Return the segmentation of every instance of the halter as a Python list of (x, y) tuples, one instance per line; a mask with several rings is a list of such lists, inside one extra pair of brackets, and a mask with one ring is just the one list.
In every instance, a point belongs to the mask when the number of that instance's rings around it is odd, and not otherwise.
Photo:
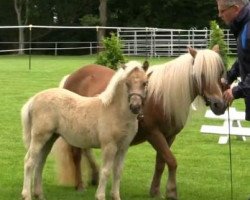
[(132, 93), (128, 95), (128, 100), (129, 102), (132, 96), (136, 96), (140, 97), (142, 101), (142, 105), (144, 105), (144, 102), (146, 98), (146, 95), (144, 96), (138, 93)]

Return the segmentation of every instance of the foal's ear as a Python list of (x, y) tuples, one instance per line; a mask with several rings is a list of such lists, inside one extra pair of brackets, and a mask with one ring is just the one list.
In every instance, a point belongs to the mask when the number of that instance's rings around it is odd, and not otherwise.
[(192, 56), (194, 59), (197, 53), (197, 51), (193, 48), (192, 47), (188, 47), (188, 51)]
[(147, 75), (148, 80), (149, 79), (153, 72), (152, 70), (151, 73), (150, 71)]
[(212, 49), (214, 51), (217, 53), (220, 53), (220, 49), (218, 44), (217, 44), (213, 46)]
[(143, 71), (147, 71), (147, 70), (149, 66), (149, 62), (148, 61), (144, 61), (142, 68), (145, 70)]
[(121, 68), (125, 70), (127, 66), (123, 63), (121, 64)]

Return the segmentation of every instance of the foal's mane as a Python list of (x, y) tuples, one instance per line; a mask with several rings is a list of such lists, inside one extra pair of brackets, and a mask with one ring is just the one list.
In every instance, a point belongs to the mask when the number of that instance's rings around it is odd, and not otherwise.
[(196, 92), (194, 87), (198, 87), (199, 94), (202, 94), (202, 76), (205, 76), (206, 85), (212, 84), (213, 85), (218, 82), (219, 74), (223, 69), (223, 64), (221, 59), (218, 54), (211, 50), (198, 50), (195, 59), (188, 53), (181, 56), (171, 61), (164, 64), (160, 65), (153, 66), (153, 72), (149, 79), (148, 90), (148, 97), (152, 97), (156, 103), (162, 103), (163, 110), (165, 115), (166, 119), (173, 123), (178, 127), (184, 126), (189, 112), (190, 105), (196, 96), (195, 91)]
[(136, 68), (138, 68), (142, 70), (142, 64), (139, 62), (135, 61), (131, 61), (125, 64), (125, 66), (126, 66), (124, 70), (122, 67), (118, 69), (118, 70), (111, 79), (107, 87), (99, 96), (99, 97), (104, 105), (106, 106), (112, 103), (112, 101), (114, 98), (116, 94), (118, 88), (123, 82), (130, 73)]

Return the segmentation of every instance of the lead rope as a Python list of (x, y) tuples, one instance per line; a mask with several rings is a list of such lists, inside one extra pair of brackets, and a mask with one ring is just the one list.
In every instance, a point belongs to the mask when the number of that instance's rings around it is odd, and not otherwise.
[(231, 191), (231, 200), (233, 200), (233, 175), (232, 160), (232, 152), (231, 137), (231, 131), (230, 122), (230, 118), (229, 105), (227, 109), (228, 115), (228, 128), (229, 144), (229, 151), (230, 167), (230, 175)]

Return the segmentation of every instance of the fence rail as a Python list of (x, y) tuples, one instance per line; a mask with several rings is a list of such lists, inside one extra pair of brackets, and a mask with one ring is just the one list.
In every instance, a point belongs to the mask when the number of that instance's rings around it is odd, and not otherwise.
[[(27, 28), (31, 31), (36, 28), (43, 29), (49, 28), (60, 29), (86, 29), (84, 30), (96, 29), (96, 34), (101, 29), (105, 29), (115, 31), (123, 44), (123, 51), (125, 55), (148, 56), (152, 57), (167, 56), (179, 56), (179, 55), (187, 52), (187, 46), (191, 46), (197, 49), (202, 49), (207, 48), (209, 43), (211, 30), (206, 29), (200, 30), (192, 29), (188, 30), (178, 29), (172, 29), (132, 27), (72, 27), (68, 26), (64, 27), (38, 26), (24, 26), (20, 27), (16, 26), (0, 26), (0, 29), (16, 28), (14, 29), (23, 28)], [(45, 51), (58, 56), (58, 51), (63, 51), (67, 53), (67, 50), (74, 50), (80, 52), (80, 54), (91, 54), (96, 53), (99, 48), (97, 41), (82, 42), (80, 41), (72, 41), (68, 42), (60, 41), (53, 42), (49, 41), (48, 42), (40, 41), (32, 42), (24, 42), (24, 46), (29, 48), (25, 48), (22, 50), (31, 52), (40, 51)], [(224, 39), (227, 45), (228, 53), (229, 55), (233, 55), (237, 53), (236, 42), (233, 35), (228, 32), (230, 31), (225, 29), (224, 31)], [(14, 52), (19, 52), (18, 48), (19, 42), (0, 42), (0, 54)], [(10, 45), (16, 47), (12, 49), (5, 49), (4, 47)]]

